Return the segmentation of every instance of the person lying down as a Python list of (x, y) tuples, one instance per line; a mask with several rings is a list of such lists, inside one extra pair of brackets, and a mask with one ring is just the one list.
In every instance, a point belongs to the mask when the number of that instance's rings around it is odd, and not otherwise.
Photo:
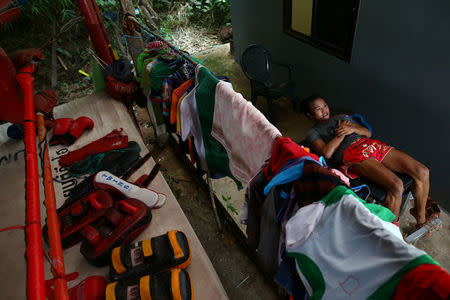
[(415, 202), (415, 207), (409, 211), (415, 218), (417, 223), (416, 227), (420, 228), (429, 222), (436, 216), (426, 212), (426, 208), (429, 190), (429, 172), (428, 168), (410, 156), (378, 140), (371, 139), (371, 130), (356, 123), (347, 115), (340, 115), (330, 116), (330, 108), (324, 99), (317, 95), (312, 95), (301, 102), (301, 109), (307, 117), (315, 121), (315, 125), (307, 132), (306, 141), (315, 153), (321, 155), (334, 164), (341, 166), (342, 171), (350, 178), (360, 176), (384, 188), (386, 192), (386, 205), (397, 217), (397, 223), (402, 200), (403, 186), (402, 180), (392, 172), (397, 172), (408, 175), (413, 179), (412, 192)]

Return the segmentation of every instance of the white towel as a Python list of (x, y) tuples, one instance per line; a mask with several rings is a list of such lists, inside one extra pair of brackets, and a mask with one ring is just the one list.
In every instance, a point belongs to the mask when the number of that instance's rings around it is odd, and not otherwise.
[(258, 172), (264, 162), (270, 157), (274, 141), (277, 136), (281, 136), (279, 130), (268, 121), (265, 116), (240, 94), (234, 91), (231, 84), (222, 81), (217, 84), (215, 96), (214, 116), (211, 135), (222, 144), (228, 153), (230, 170), (235, 177), (243, 183), (248, 183), (253, 176)]

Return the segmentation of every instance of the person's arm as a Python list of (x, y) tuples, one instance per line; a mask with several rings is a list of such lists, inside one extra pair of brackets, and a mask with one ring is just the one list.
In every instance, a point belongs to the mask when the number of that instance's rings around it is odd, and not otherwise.
[(342, 136), (335, 136), (329, 143), (325, 143), (322, 139), (318, 139), (314, 141), (311, 143), (311, 147), (314, 151), (314, 152), (319, 154), (323, 156), (326, 159), (330, 159), (336, 150), (340, 145), (344, 139), (345, 135), (340, 135)]
[(344, 136), (349, 135), (353, 133), (370, 138), (371, 134), (370, 130), (356, 123), (355, 123), (348, 121), (343, 121), (336, 130), (336, 135), (339, 136)]

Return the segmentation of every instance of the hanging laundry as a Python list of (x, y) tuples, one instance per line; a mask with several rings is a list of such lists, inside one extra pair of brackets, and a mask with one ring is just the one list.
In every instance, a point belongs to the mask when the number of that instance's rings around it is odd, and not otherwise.
[(165, 78), (171, 75), (179, 68), (184, 64), (184, 61), (178, 58), (177, 56), (173, 55), (163, 56), (161, 55), (149, 65), (147, 65), (147, 69), (150, 74), (150, 86), (152, 91), (156, 96), (161, 94), (163, 82)]
[(336, 187), (341, 185), (344, 186), (344, 182), (329, 169), (323, 167), (316, 163), (312, 161), (305, 161), (303, 169), (303, 174), (301, 178), (293, 182), (292, 186), (296, 195), (301, 195), (302, 205), (307, 205), (319, 200), (326, 196), (326, 195)]
[(290, 296), (289, 300), (303, 300), (308, 299), (306, 291), (302, 283), (300, 278), (297, 273), (295, 265), (296, 263), (294, 259), (288, 256), (284, 252), (282, 259), (282, 261), (275, 275), (274, 280), (277, 284), (285, 290)]
[(158, 50), (167, 49), (167, 45), (161, 41), (151, 41), (146, 44), (145, 49), (147, 51), (153, 51)]
[(181, 134), (182, 140), (185, 141), (190, 137), (194, 137), (193, 138), (194, 145), (197, 152), (198, 157), (201, 169), (204, 171), (208, 171), (208, 166), (206, 162), (205, 148), (204, 145), (201, 128), (199, 117), (197, 113), (197, 104), (195, 96), (196, 94), (196, 87), (194, 87), (190, 93), (185, 97), (180, 106), (180, 112)]
[(319, 162), (319, 157), (316, 155), (308, 152), (299, 145), (292, 141), (292, 139), (288, 137), (281, 137), (276, 140), (273, 146), (272, 156), (269, 161), (264, 170), (264, 172), (269, 180), (273, 178), (285, 164), (287, 161), (303, 156), (308, 156)]
[(183, 93), (187, 91), (190, 86), (193, 86), (194, 82), (194, 80), (193, 79), (189, 79), (174, 90), (173, 89), (170, 113), (170, 122), (171, 124), (175, 124), (177, 119), (177, 110), (178, 102)]
[(149, 65), (150, 64), (156, 60), (157, 56), (152, 56), (144, 53), (142, 65), (141, 83), (141, 87), (143, 90), (145, 95), (147, 96), (149, 91), (150, 83), (150, 72), (148, 67)]
[(162, 101), (163, 115), (166, 117), (170, 116), (169, 115), (170, 101), (171, 103), (172, 88), (173, 80), (170, 78), (165, 78), (163, 82), (162, 93)]
[(179, 100), (177, 104), (176, 117), (176, 131), (177, 135), (181, 136), (181, 112), (180, 110), (182, 101), (183, 101), (188, 93), (189, 89), (187, 91), (183, 93)]
[[(394, 293), (399, 278), (403, 277), (409, 271), (422, 264), (438, 264), (423, 251), (409, 245), (404, 241), (398, 228), (390, 222), (396, 217), (386, 208), (379, 206), (379, 211), (374, 211), (352, 192), (343, 186), (339, 186), (321, 200), (312, 210), (323, 210), (315, 214), (308, 206), (302, 208), (291, 218), (286, 226), (286, 249), (289, 255), (296, 259), (298, 272), (310, 296), (314, 299), (346, 299), (350, 296), (355, 299), (390, 299)], [(306, 220), (313, 226), (302, 226)], [(298, 230), (301, 228), (309, 230)]]
[(208, 168), (212, 173), (218, 173), (233, 178), (239, 187), (241, 187), (240, 183), (236, 181), (229, 168), (229, 159), (225, 148), (211, 135), (214, 112), (216, 84), (220, 81), (206, 68), (198, 64), (196, 71), (196, 82), (197, 88), (195, 94), (195, 98), (197, 105), (197, 112), (199, 117), (201, 129), (205, 150), (205, 155)]
[(278, 189), (273, 189), (267, 197), (261, 207), (260, 212), (259, 235), (256, 254), (256, 261), (264, 273), (270, 277), (274, 276), (278, 267), (278, 259), (279, 255), (278, 251), (279, 247), (279, 242), (281, 234), (281, 227), (279, 222), (277, 222), (277, 215), (280, 204), (283, 200)]
[[(189, 63), (187, 63), (183, 65), (183, 66), (173, 73), (174, 84), (174, 88), (176, 88), (188, 80), (193, 78), (195, 75), (195, 66)], [(192, 59), (196, 61), (196, 59), (192, 57), (189, 57)]]
[[(296, 164), (287, 168), (282, 168), (278, 174), (272, 178), (268, 184), (264, 188), (264, 195), (267, 195), (273, 187), (284, 184), (293, 182), (301, 178), (302, 182), (306, 179), (301, 176), (303, 176), (305, 164), (308, 162), (311, 162), (311, 165), (317, 167), (314, 171), (320, 172), (326, 175), (333, 174), (328, 169), (324, 168), (310, 157), (302, 157), (298, 159)], [(340, 180), (337, 176), (332, 175), (335, 179), (338, 185), (340, 184)], [(332, 190), (328, 190), (327, 193)]]
[(253, 176), (257, 173), (263, 163), (270, 157), (273, 145), (276, 138), (281, 136), (280, 131), (268, 121), (264, 115), (254, 107), (252, 103), (244, 99), (242, 95), (234, 91), (230, 83), (221, 81), (217, 85), (215, 95), (214, 115), (211, 134), (226, 150), (229, 158), (229, 167), (234, 176), (243, 183), (248, 183)]
[[(335, 188), (343, 184), (339, 177), (333, 174), (330, 169), (323, 167), (311, 157), (307, 156), (302, 156), (285, 164), (277, 175), (269, 181), (264, 173), (265, 166), (263, 166), (256, 176), (251, 180), (247, 188), (246, 196), (247, 210), (247, 218), (243, 221), (247, 223), (247, 241), (250, 248), (262, 253), (267, 257), (271, 257), (270, 265), (266, 259), (262, 269), (273, 270), (273, 266), (277, 264), (282, 252), (284, 248), (284, 241), (280, 240), (268, 239), (264, 236), (267, 229), (262, 229), (263, 224), (267, 223), (276, 224), (271, 226), (278, 230), (280, 234), (283, 238), (285, 225), (291, 216), (295, 214), (298, 208), (311, 203), (312, 199), (319, 200), (325, 196)], [(300, 191), (300, 189), (308, 190), (306, 192)], [(270, 200), (273, 203), (265, 203)], [(274, 209), (272, 213), (269, 208)], [(311, 193), (310, 197), (306, 193)], [(265, 250), (260, 251), (260, 247)]]
[(249, 182), (246, 192), (245, 197), (245, 201), (247, 204), (247, 211), (248, 209), (246, 224), (247, 222), (246, 234), (247, 232), (247, 243), (250, 249), (256, 250), (258, 245), (260, 230), (260, 209), (266, 198), (264, 194), (264, 186), (267, 186), (268, 181), (264, 174), (262, 170)]

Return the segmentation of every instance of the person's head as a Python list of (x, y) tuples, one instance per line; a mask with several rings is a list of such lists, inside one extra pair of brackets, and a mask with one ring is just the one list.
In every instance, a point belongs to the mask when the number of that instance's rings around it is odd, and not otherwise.
[(301, 103), (301, 111), (310, 119), (312, 119), (318, 121), (325, 121), (329, 119), (330, 117), (330, 111), (328, 106), (324, 99), (321, 96), (317, 95), (312, 95), (304, 99)]

